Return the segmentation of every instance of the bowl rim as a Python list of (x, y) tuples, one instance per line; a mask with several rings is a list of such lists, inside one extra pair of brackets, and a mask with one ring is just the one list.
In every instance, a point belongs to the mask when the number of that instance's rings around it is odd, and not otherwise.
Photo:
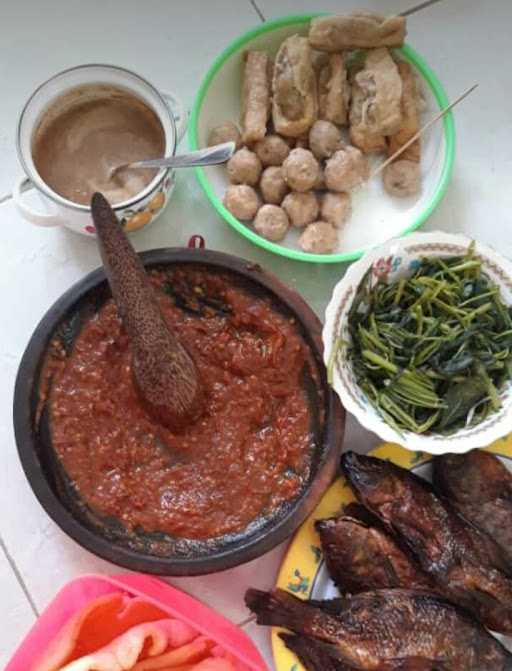
[[(33, 430), (33, 382), (37, 379), (44, 354), (57, 325), (66, 313), (89, 292), (107, 280), (103, 268), (98, 268), (73, 285), (50, 307), (32, 333), (19, 365), (14, 389), (13, 410), (14, 432), (19, 459), (32, 491), (47, 514), (63, 531), (85, 549), (106, 560), (128, 569), (160, 575), (181, 576), (202, 575), (234, 567), (261, 556), (291, 536), (313, 509), (334, 477), (343, 440), (345, 420), (345, 411), (333, 389), (329, 389), (326, 378), (321, 382), (326, 391), (325, 405), (326, 415), (325, 448), (314, 478), (290, 507), (270, 528), (257, 531), (249, 537), (244, 537), (231, 547), (221, 549), (203, 557), (164, 557), (151, 555), (116, 544), (86, 526), (70, 512), (50, 486), (37, 453), (37, 437)], [(279, 299), (297, 316), (308, 333), (310, 345), (322, 368), (322, 352), (321, 321), (301, 296), (259, 265), (235, 256), (210, 250), (178, 248), (161, 248), (139, 253), (144, 266), (178, 263), (205, 264), (211, 267), (232, 272), (261, 286)]]
[[(262, 237), (230, 213), (216, 194), (203, 168), (195, 168), (196, 177), (208, 199), (220, 216), (239, 233), (258, 246), (270, 252), (299, 261), (318, 263), (346, 263), (360, 258), (373, 247), (360, 249), (350, 252), (325, 255), (309, 253), (285, 247)], [(308, 23), (311, 19), (327, 14), (323, 13), (293, 14), (268, 21), (244, 33), (229, 44), (217, 57), (208, 70), (202, 81), (195, 98), (191, 113), (188, 131), (190, 150), (199, 150), (198, 131), (198, 123), (203, 101), (214, 78), (227, 60), (234, 54), (242, 49), (256, 37), (289, 25)], [(430, 201), (409, 226), (399, 233), (397, 237), (402, 237), (414, 231), (424, 223), (438, 206), (445, 194), (452, 175), (455, 157), (456, 134), (453, 112), (449, 111), (443, 118), (445, 153), (442, 171), (434, 193)], [(398, 50), (418, 70), (429, 87), (440, 109), (448, 105), (449, 101), (443, 85), (423, 57), (407, 44)]]
[[(405, 238), (394, 238), (371, 250), (359, 261), (351, 265), (343, 277), (335, 286), (326, 309), (322, 336), (324, 347), (324, 363), (328, 366), (331, 359), (334, 340), (334, 331), (341, 301), (354, 284), (358, 284), (360, 279), (375, 261), (390, 255), (397, 255), (405, 246), (426, 245), (467, 247), (474, 241), (476, 245), (476, 251), (487, 258), (491, 267), (492, 263), (508, 277), (502, 283), (507, 287), (507, 291), (512, 295), (512, 261), (500, 254), (491, 247), (461, 233), (448, 233), (443, 231), (417, 232)], [(363, 408), (355, 399), (344, 382), (340, 381), (338, 371), (335, 366), (331, 386), (335, 390), (347, 412), (351, 413), (364, 428), (376, 434), (385, 442), (398, 444), (409, 450), (437, 454), (449, 452), (464, 453), (472, 449), (484, 447), (512, 431), (512, 412), (504, 413), (500, 419), (489, 426), (483, 426), (468, 435), (457, 432), (444, 439), (441, 434), (423, 435), (407, 431), (402, 434), (396, 431), (381, 418)], [(345, 315), (352, 303), (354, 297), (352, 294), (342, 309)]]

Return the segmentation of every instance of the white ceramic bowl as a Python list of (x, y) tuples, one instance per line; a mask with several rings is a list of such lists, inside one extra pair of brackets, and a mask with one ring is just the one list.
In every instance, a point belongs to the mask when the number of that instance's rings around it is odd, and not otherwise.
[[(337, 284), (326, 310), (325, 325), (323, 330), (324, 358), (327, 366), (330, 361), (337, 336), (341, 335), (344, 340), (350, 342), (348, 327), (348, 314), (358, 287), (365, 273), (371, 268), (374, 276), (392, 282), (411, 273), (420, 258), (427, 256), (447, 257), (464, 254), (472, 241), (465, 236), (438, 232), (413, 234), (401, 239), (391, 240), (368, 253), (359, 261), (350, 266), (342, 280)], [(512, 431), (512, 382), (500, 393), (502, 408), (491, 414), (480, 424), (462, 429), (451, 435), (445, 436), (434, 433), (420, 435), (406, 431), (400, 433), (386, 423), (358, 386), (347, 355), (347, 347), (341, 346), (333, 366), (333, 386), (346, 409), (354, 415), (365, 428), (376, 433), (385, 441), (398, 443), (411, 450), (418, 450), (434, 454), (442, 454), (448, 452), (463, 453), (471, 449), (485, 446)], [(499, 288), (503, 299), (508, 305), (512, 305), (512, 263), (491, 249), (477, 242), (476, 253), (482, 261), (484, 271)]]
[[(340, 234), (338, 247), (333, 254), (315, 254), (303, 252), (298, 246), (299, 230), (290, 230), (282, 243), (270, 242), (256, 233), (252, 225), (239, 221), (224, 207), (222, 200), (229, 183), (225, 166), (214, 166), (195, 170), (199, 181), (211, 203), (228, 224), (249, 240), (268, 251), (297, 260), (321, 263), (335, 263), (351, 261), (360, 258), (363, 253), (388, 239), (409, 233), (421, 225), (438, 205), (446, 190), (452, 171), (455, 148), (455, 132), (452, 114), (448, 113), (443, 120), (429, 129), (423, 136), (421, 168), (422, 190), (420, 195), (401, 199), (389, 196), (383, 189), (381, 176), (376, 177), (353, 194), (353, 214)], [(238, 122), (240, 115), (240, 102), (244, 52), (249, 49), (261, 49), (274, 56), (284, 39), (294, 34), (307, 35), (310, 21), (314, 14), (278, 18), (267, 22), (239, 37), (222, 52), (207, 72), (196, 97), (189, 125), (189, 141), (192, 149), (206, 146), (209, 130), (227, 120)], [(449, 103), (442, 85), (423, 58), (408, 45), (395, 51), (399, 57), (409, 62), (421, 80), (426, 108), (421, 120), (425, 121)], [(372, 166), (381, 161), (380, 157), (371, 159)]]

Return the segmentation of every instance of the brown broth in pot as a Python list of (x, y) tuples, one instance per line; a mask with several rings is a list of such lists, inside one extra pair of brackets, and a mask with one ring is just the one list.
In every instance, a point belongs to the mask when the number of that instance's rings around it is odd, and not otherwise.
[(45, 113), (35, 130), (32, 142), (32, 154), (35, 166), (41, 178), (54, 191), (68, 200), (79, 204), (88, 205), (94, 192), (101, 191), (113, 205), (127, 200), (144, 190), (158, 172), (154, 169), (124, 169), (114, 176), (110, 175), (111, 169), (123, 164), (139, 160), (158, 158), (165, 155), (165, 133), (161, 122), (156, 113), (142, 100), (129, 92), (122, 89), (98, 84), (73, 89), (54, 101)]

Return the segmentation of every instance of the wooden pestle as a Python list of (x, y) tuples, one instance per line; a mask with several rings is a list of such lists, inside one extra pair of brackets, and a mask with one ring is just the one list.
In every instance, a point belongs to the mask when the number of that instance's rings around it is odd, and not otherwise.
[(160, 309), (154, 290), (149, 281), (141, 261), (129, 241), (107, 200), (99, 193), (94, 193), (91, 202), (92, 215), (96, 229), (98, 244), (103, 264), (119, 314), (130, 340), (133, 362), (133, 373), (137, 389), (148, 412), (158, 421), (175, 432), (182, 430), (199, 416), (202, 410), (204, 397), (201, 382), (194, 361), (167, 324)]

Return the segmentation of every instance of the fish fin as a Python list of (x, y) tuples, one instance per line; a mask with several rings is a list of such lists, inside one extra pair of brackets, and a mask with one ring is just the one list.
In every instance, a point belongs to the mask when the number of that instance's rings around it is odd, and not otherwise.
[(348, 663), (341, 650), (335, 643), (331, 643), (317, 638), (310, 638), (309, 640), (314, 646), (317, 655), (321, 654), (323, 659), (330, 659), (334, 666), (335, 671), (352, 671), (352, 666), (346, 666)]
[(382, 566), (386, 577), (387, 583), (390, 587), (396, 586), (401, 588), (400, 580), (397, 575), (395, 568), (392, 562), (389, 557), (386, 556), (382, 558)]
[(378, 667), (378, 671), (449, 671), (444, 661), (435, 661), (423, 658), (415, 657), (408, 657), (406, 658), (397, 658), (388, 660)]
[(317, 642), (307, 637), (284, 633), (278, 634), (285, 644), (297, 657), (307, 671), (348, 671), (347, 667), (342, 664), (328, 655)]
[(315, 659), (315, 655), (311, 654), (310, 647), (305, 637), (288, 633), (279, 633), (279, 636), (289, 650), (294, 653), (303, 666), (305, 667), (307, 671), (322, 671), (323, 667), (322, 660)]

